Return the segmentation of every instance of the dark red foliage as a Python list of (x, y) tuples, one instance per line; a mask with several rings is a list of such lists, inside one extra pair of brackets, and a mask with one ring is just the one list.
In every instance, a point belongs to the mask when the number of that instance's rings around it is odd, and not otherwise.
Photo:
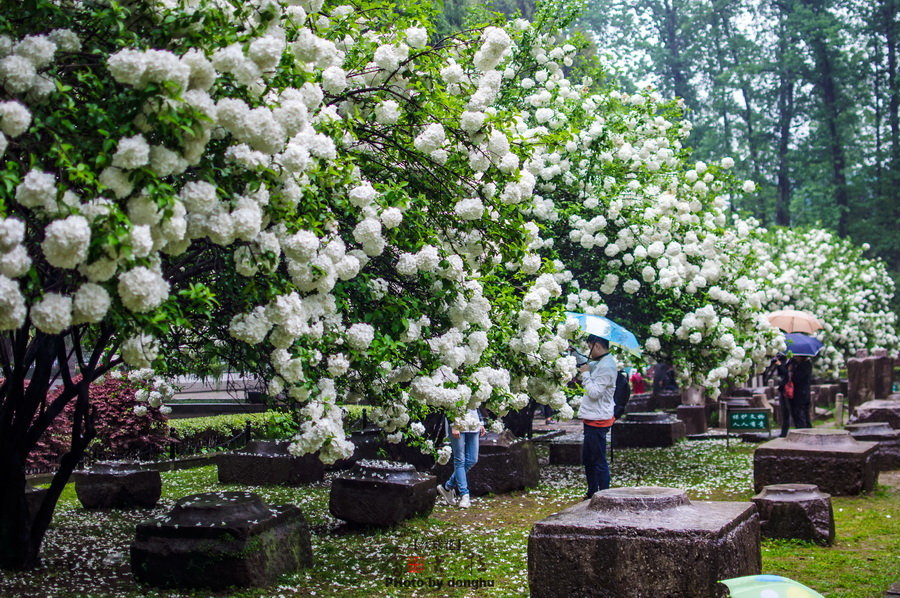
[[(97, 435), (88, 448), (86, 457), (91, 460), (130, 458), (147, 458), (159, 455), (171, 441), (166, 417), (156, 408), (149, 407), (146, 415), (139, 416), (134, 413), (134, 407), (139, 404), (134, 394), (146, 384), (122, 378), (107, 377), (102, 381), (93, 383), (90, 390), (90, 402), (96, 413), (95, 424)], [(26, 467), (31, 470), (45, 471), (54, 469), (60, 457), (68, 451), (72, 427), (75, 404), (73, 399), (45, 433), (29, 456)], [(52, 390), (47, 402), (58, 396), (60, 388)]]

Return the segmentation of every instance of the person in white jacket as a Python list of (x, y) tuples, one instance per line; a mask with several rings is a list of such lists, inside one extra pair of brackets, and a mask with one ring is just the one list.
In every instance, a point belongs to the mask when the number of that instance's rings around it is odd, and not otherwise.
[(589, 354), (589, 361), (579, 368), (581, 382), (585, 392), (581, 400), (578, 416), (583, 422), (584, 431), (582, 455), (588, 487), (585, 498), (590, 499), (593, 493), (610, 487), (610, 473), (606, 455), (606, 436), (614, 421), (614, 398), (617, 370), (617, 364), (614, 357), (609, 353), (609, 340), (591, 334), (588, 338)]

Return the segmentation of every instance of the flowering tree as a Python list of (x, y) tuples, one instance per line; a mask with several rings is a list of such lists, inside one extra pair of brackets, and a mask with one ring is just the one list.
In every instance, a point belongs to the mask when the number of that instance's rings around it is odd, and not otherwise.
[(806, 310), (816, 315), (824, 323), (824, 328), (814, 334), (826, 345), (815, 362), (818, 370), (824, 375), (836, 378), (847, 357), (855, 355), (856, 350), (882, 348), (894, 351), (900, 348), (897, 317), (890, 307), (895, 285), (882, 260), (866, 257), (867, 245), (856, 246), (849, 240), (822, 229), (805, 230), (777, 228), (768, 230), (760, 229), (755, 235), (755, 250), (762, 256), (758, 282), (765, 295), (764, 304), (767, 310), (790, 309)]
[(690, 130), (676, 102), (664, 102), (656, 93), (625, 94), (611, 88), (595, 90), (571, 83), (553, 57), (566, 55), (563, 47), (547, 53), (544, 44), (534, 44), (530, 55), (536, 63), (531, 77), (522, 77), (520, 87), (505, 98), (517, 108), (524, 135), (547, 140), (535, 146), (525, 165), (537, 180), (534, 204), (528, 211), (540, 226), (531, 247), (536, 265), (540, 255), (553, 262), (568, 287), (562, 300), (568, 310), (607, 315), (635, 331), (651, 358), (674, 363), (682, 383), (702, 386), (714, 398), (726, 381), (743, 380), (779, 347), (779, 337), (762, 316), (763, 297), (755, 281), (758, 258), (750, 249), (748, 226), (728, 226), (725, 211), (732, 193), (753, 191), (753, 182), (744, 182), (739, 190), (728, 173), (734, 162), (728, 157), (715, 164), (690, 163), (682, 142)]
[[(523, 406), (530, 396), (566, 409), (560, 383), (572, 374), (573, 361), (560, 356), (572, 327), (548, 325), (562, 277), (531, 251), (539, 228), (531, 218), (535, 177), (521, 165), (548, 134), (534, 130), (524, 139), (522, 121), (499, 109), (504, 89), (517, 84), (516, 56), (545, 39), (525, 21), (435, 41), (428, 38), (428, 15), (413, 7), (325, 5), (319, 0), (138, 3), (134, 5), (31, 0), (0, 16), (0, 152), (4, 157), (0, 195), (0, 322), (3, 376), (0, 391), (0, 566), (32, 567), (60, 492), (95, 431), (90, 384), (123, 361), (134, 367), (200, 371), (211, 361), (260, 372), (273, 392), (296, 400), (300, 425), (292, 450), (319, 453), (325, 462), (349, 455), (352, 445), (344, 438), (337, 398), (363, 397), (374, 406), (374, 419), (396, 440), (422, 431), (408, 424), (432, 410), (458, 414), (482, 403), (498, 414)], [(74, 402), (71, 444), (37, 514), (27, 516), (23, 463), (53, 419)], [(145, 398), (156, 407), (165, 397), (148, 394)]]

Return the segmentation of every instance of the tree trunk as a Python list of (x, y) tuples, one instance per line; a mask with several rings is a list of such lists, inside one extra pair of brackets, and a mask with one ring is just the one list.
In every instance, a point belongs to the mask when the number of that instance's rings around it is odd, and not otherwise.
[[(831, 164), (831, 175), (835, 201), (838, 212), (837, 225), (837, 232), (840, 237), (847, 237), (849, 230), (848, 222), (849, 216), (849, 194), (846, 177), (846, 160), (839, 121), (840, 117), (839, 96), (834, 64), (828, 44), (818, 23), (814, 21), (806, 29), (806, 40), (810, 47), (815, 64), (815, 73), (812, 81), (819, 90), (821, 98), (823, 123), (825, 127), (827, 151)], [(822, 15), (825, 11), (818, 0), (803, 0), (805, 4), (814, 16)]]
[(781, 226), (789, 226), (791, 219), (790, 211), (791, 195), (791, 186), (789, 162), (789, 154), (791, 138), (791, 127), (794, 116), (794, 90), (795, 86), (794, 75), (791, 71), (789, 56), (794, 41), (790, 32), (790, 28), (786, 22), (789, 17), (789, 10), (787, 6), (782, 6), (782, 17), (780, 26), (778, 66), (779, 74), (778, 103), (777, 162), (777, 195), (775, 207), (775, 224)]
[(793, 105), (794, 85), (793, 81), (783, 77), (779, 90), (779, 123), (777, 169), (777, 180), (778, 194), (776, 202), (775, 219), (775, 224), (781, 226), (789, 226), (791, 218), (790, 212), (791, 194), (791, 186), (788, 155), (790, 147), (791, 131), (791, 122), (793, 118)]
[[(65, 338), (38, 333), (29, 340), (24, 326), (16, 334), (12, 347), (10, 363), (5, 364), (12, 375), (0, 386), (0, 569), (30, 569), (40, 565), (40, 548), (60, 495), (94, 434), (94, 415), (89, 402), (90, 383), (109, 369), (108, 365), (96, 368), (100, 353), (96, 350), (89, 364), (79, 363), (83, 379), (75, 383), (69, 369)], [(26, 498), (25, 466), (28, 455), (53, 422), (72, 399), (76, 400), (70, 450), (62, 458), (58, 469), (40, 505), (30, 512)], [(48, 401), (48, 394), (56, 377), (61, 376), (64, 387), (52, 401)], [(33, 363), (33, 370), (29, 379), (25, 377)]]
[(887, 58), (888, 119), (890, 128), (892, 169), (897, 169), (900, 165), (900, 91), (897, 87), (897, 28), (896, 21), (898, 9), (898, 0), (885, 0), (883, 4), (884, 17), (883, 15), (885, 42), (885, 50)]
[(651, 2), (650, 7), (654, 15), (657, 27), (662, 43), (666, 50), (663, 78), (670, 81), (675, 96), (684, 99), (689, 108), (695, 108), (695, 98), (689, 82), (690, 77), (683, 54), (682, 37), (679, 28), (679, 12), (674, 0), (663, 0), (659, 2)]
[(0, 524), (0, 569), (26, 569), (39, 565), (29, 556), (34, 553), (30, 547), (31, 527), (31, 518), (28, 512), (25, 493), (26, 486), (24, 460), (21, 456), (9, 451), (3, 451), (0, 455)]

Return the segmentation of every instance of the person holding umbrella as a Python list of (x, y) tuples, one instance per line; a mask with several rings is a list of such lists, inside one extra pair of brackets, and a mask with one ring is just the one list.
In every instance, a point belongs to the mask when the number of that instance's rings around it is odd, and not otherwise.
[(812, 365), (810, 357), (816, 355), (823, 346), (821, 342), (814, 338), (801, 333), (786, 333), (785, 339), (792, 357), (788, 358), (780, 353), (776, 358), (776, 363), (781, 381), (779, 388), (782, 417), (782, 425), (781, 436), (786, 437), (792, 420), (795, 428), (812, 428), (810, 417)]
[(566, 312), (567, 318), (576, 322), (581, 329), (587, 333), (588, 352), (587, 361), (578, 368), (580, 379), (585, 392), (581, 400), (578, 416), (583, 422), (583, 439), (582, 456), (588, 487), (585, 498), (590, 499), (596, 491), (610, 488), (610, 473), (606, 453), (606, 437), (615, 420), (615, 395), (618, 367), (616, 360), (609, 352), (610, 343), (616, 344), (620, 348), (635, 355), (640, 355), (640, 344), (634, 334), (604, 316), (571, 312)]
[(615, 359), (609, 352), (609, 340), (590, 333), (587, 340), (589, 349), (588, 362), (579, 367), (580, 377), (585, 393), (582, 398), (578, 414), (583, 423), (583, 443), (582, 456), (588, 488), (584, 499), (590, 499), (596, 492), (610, 487), (610, 473), (606, 455), (606, 436), (614, 421), (614, 395), (618, 365)]

